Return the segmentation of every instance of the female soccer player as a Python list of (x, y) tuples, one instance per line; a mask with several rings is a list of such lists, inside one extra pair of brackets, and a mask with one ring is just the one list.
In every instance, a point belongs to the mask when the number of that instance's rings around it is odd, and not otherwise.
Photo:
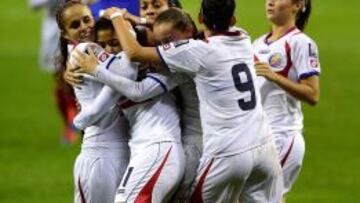
[[(118, 91), (132, 101), (141, 102), (167, 92), (177, 86), (181, 97), (181, 119), (182, 141), (186, 157), (186, 164), (185, 175), (176, 196), (173, 200), (179, 202), (184, 202), (190, 194), (191, 185), (195, 178), (197, 169), (202, 152), (202, 131), (199, 112), (199, 103), (195, 87), (191, 77), (184, 74), (161, 74), (150, 74), (141, 81), (137, 82), (133, 81), (121, 76), (112, 74), (107, 69), (100, 69), (98, 73), (98, 79)], [(180, 10), (171, 8), (161, 13), (155, 21), (154, 25), (155, 37), (158, 42), (166, 43), (170, 40), (182, 40), (195, 37), (197, 33), (196, 27), (191, 18), (187, 14)], [(98, 35), (98, 40), (107, 41), (111, 41), (112, 37), (103, 38), (106, 35)], [(106, 33), (111, 33), (116, 31), (109, 29)], [(105, 33), (105, 29), (100, 32)], [(91, 61), (85, 59), (83, 61)], [(96, 63), (91, 65), (96, 66)], [(105, 22), (107, 20), (101, 20)], [(111, 21), (109, 22), (112, 26)]]
[[(131, 101), (121, 104), (122, 109), (130, 125), (130, 133), (131, 137), (129, 143), (131, 153), (130, 162), (126, 173), (119, 187), (116, 197), (116, 202), (168, 202), (176, 190), (183, 176), (185, 166), (184, 153), (181, 144), (181, 139), (180, 120), (173, 96), (169, 93), (140, 103), (135, 103)], [(81, 110), (74, 120), (75, 126), (88, 126), (92, 124), (96, 121), (96, 117), (103, 114), (105, 110), (116, 104), (116, 100), (112, 99), (114, 94), (109, 93), (105, 95), (99, 95), (95, 101)], [(157, 74), (148, 74), (142, 83), (148, 88), (147, 92), (151, 92), (154, 87), (154, 82), (159, 87), (159, 83), (165, 86), (160, 86), (158, 95), (168, 88), (174, 88), (170, 85), (175, 82), (174, 80), (170, 83), (162, 83), (161, 80), (166, 80), (165, 76)], [(95, 56), (91, 59), (85, 60), (77, 64), (80, 68), (85, 62), (97, 65), (98, 61)], [(108, 66), (112, 66), (113, 62), (109, 61), (100, 65), (106, 72)], [(132, 95), (134, 90), (138, 90), (140, 86), (127, 87)], [(122, 63), (119, 68), (120, 70), (133, 69)], [(99, 72), (97, 76), (101, 78), (102, 73)], [(155, 97), (151, 95), (149, 98)], [(129, 79), (134, 81), (134, 78)], [(166, 87), (165, 84), (170, 84)], [(111, 75), (116, 76), (116, 74)]]
[[(235, 23), (234, 11), (235, 7), (235, 0), (205, 0), (202, 2), (200, 19), (206, 26), (205, 34), (207, 42), (196, 40), (188, 40), (165, 44), (157, 48), (151, 47), (142, 47), (133, 39), (125, 28), (126, 21), (123, 17), (125, 11), (114, 8), (107, 10), (106, 15), (112, 20), (122, 46), (129, 58), (135, 61), (149, 61), (159, 63), (163, 62), (173, 72), (185, 72), (191, 75), (195, 75), (195, 81), (200, 103), (200, 113), (202, 122), (204, 150), (197, 177), (194, 193), (191, 202), (235, 202), (240, 196), (241, 202), (280, 202), (282, 177), (274, 142), (268, 129), (261, 104), (259, 89), (254, 83), (255, 71), (253, 67), (253, 54), (249, 37), (242, 29), (231, 28)], [(95, 74), (97, 69), (87, 69), (89, 73)]]
[(299, 174), (301, 168), (305, 150), (304, 143), (304, 139), (302, 135), (303, 125), (303, 115), (301, 109), (301, 102), (305, 102), (311, 105), (315, 105), (319, 99), (319, 84), (320, 66), (317, 46), (314, 41), (301, 31), (303, 31), (310, 16), (311, 10), (311, 0), (266, 0), (266, 11), (267, 17), (271, 24), (272, 28), (271, 32), (262, 36), (253, 43), (253, 48), (255, 52), (256, 65), (256, 72), (258, 76), (264, 76), (259, 78), (261, 85), (261, 93), (263, 100), (263, 105), (270, 122), (270, 126), (275, 137), (278, 152), (283, 170), (284, 182), (284, 196), (288, 193)]
[[(127, 165), (129, 156), (127, 139), (128, 133), (125, 119), (116, 107), (106, 108), (106, 114), (98, 119), (95, 124), (84, 129), (84, 135), (81, 152), (76, 159), (74, 170), (75, 194), (75, 203), (87, 202), (110, 203), (114, 202), (115, 193)], [(88, 7), (76, 1), (69, 1), (60, 8), (57, 14), (57, 21), (61, 34), (60, 42), (61, 46), (62, 60), (60, 64), (64, 70), (69, 57), (69, 52), (77, 43), (84, 42), (88, 42), (93, 40), (93, 32), (94, 20)], [(90, 105), (96, 98), (98, 94), (101, 95), (104, 89), (103, 84), (98, 82), (90, 77), (84, 77), (85, 83), (81, 85), (81, 88), (74, 88), (76, 97), (82, 109)], [(107, 58), (100, 58), (104, 60), (111, 60), (111, 57)]]

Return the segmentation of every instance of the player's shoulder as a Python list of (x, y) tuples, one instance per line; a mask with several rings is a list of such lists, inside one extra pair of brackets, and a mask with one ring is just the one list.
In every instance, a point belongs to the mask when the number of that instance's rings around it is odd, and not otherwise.
[(253, 47), (259, 46), (261, 44), (265, 43), (265, 41), (266, 37), (270, 34), (269, 33), (265, 33), (267, 34), (264, 34), (254, 40), (253, 41), (252, 43)]
[(301, 44), (299, 45), (303, 44), (307, 45), (309, 44), (316, 45), (316, 42), (309, 36), (303, 32), (299, 30), (299, 31), (294, 33), (290, 35), (288, 40), (290, 44)]

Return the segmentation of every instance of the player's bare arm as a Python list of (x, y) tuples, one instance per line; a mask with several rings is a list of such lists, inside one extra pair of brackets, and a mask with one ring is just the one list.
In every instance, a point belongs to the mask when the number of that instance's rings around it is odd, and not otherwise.
[(319, 100), (320, 95), (319, 80), (319, 76), (313, 76), (300, 80), (299, 83), (294, 82), (283, 76), (275, 72), (270, 69), (269, 64), (261, 62), (256, 62), (255, 65), (256, 72), (258, 76), (262, 76), (278, 85), (294, 97), (311, 105), (316, 105)]
[(125, 10), (116, 8), (110, 8), (105, 12), (105, 16), (106, 16), (112, 20), (113, 24), (119, 40), (126, 54), (132, 61), (145, 62), (151, 62), (160, 63), (161, 61), (160, 57), (154, 47), (142, 47), (131, 34), (127, 27), (127, 25), (126, 21), (123, 16), (125, 12)]

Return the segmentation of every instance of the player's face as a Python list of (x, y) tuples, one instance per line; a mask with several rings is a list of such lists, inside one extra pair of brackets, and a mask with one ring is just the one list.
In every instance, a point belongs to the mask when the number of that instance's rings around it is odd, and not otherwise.
[(113, 54), (116, 54), (122, 51), (122, 48), (117, 37), (115, 32), (113, 30), (109, 29), (105, 30), (99, 30), (97, 33), (97, 42), (100, 46), (104, 48), (106, 52)]
[(161, 44), (170, 43), (168, 42), (186, 39), (188, 39), (192, 37), (192, 31), (191, 29), (187, 29), (187, 30), (182, 32), (175, 28), (172, 22), (163, 22), (165, 23), (155, 24), (153, 29), (155, 40)]
[(294, 18), (299, 10), (299, 5), (298, 3), (294, 3), (293, 0), (266, 0), (266, 13), (267, 17), (272, 23), (276, 24), (281, 25), (289, 21), (289, 19)]
[(169, 9), (168, 1), (166, 0), (141, 0), (140, 3), (140, 16), (143, 17), (147, 18), (147, 20), (151, 25), (155, 21), (156, 17), (164, 11)]
[(70, 41), (79, 42), (81, 42), (92, 41), (93, 37), (93, 33), (94, 21), (92, 14), (88, 7), (83, 5), (75, 5), (73, 6), (68, 8), (64, 11), (63, 16), (63, 21), (65, 30), (63, 32), (63, 36)]

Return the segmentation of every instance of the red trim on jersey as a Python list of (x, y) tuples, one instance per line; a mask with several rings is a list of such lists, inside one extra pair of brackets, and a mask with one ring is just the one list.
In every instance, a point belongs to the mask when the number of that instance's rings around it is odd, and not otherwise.
[(256, 56), (258, 55), (254, 54), (254, 62), (260, 62), (260, 59)]
[(78, 186), (80, 194), (81, 201), (82, 203), (86, 203), (86, 199), (82, 188), (80, 177), (79, 176), (78, 182)]
[(172, 148), (171, 146), (161, 164), (157, 170), (151, 178), (145, 185), (135, 200), (134, 203), (151, 203), (152, 201), (152, 194), (154, 187), (154, 186), (158, 179), (165, 164), (170, 154)]
[(237, 31), (229, 31), (217, 33), (209, 37), (216, 36), (241, 36), (242, 32), (239, 30), (235, 30)]
[(286, 54), (287, 58), (287, 62), (286, 66), (282, 71), (278, 72), (277, 73), (285, 77), (288, 77), (288, 74), (293, 64), (291, 58), (291, 48), (288, 42), (286, 42), (285, 45)]
[(273, 32), (272, 31), (266, 36), (264, 40), (265, 44), (269, 45), (274, 42), (279, 40), (280, 39), (284, 37), (288, 34), (297, 29), (297, 27), (295, 26), (293, 27), (292, 27), (282, 35), (282, 36), (275, 40), (270, 42), (267, 40), (272, 36)]
[(204, 183), (205, 183), (206, 176), (208, 175), (208, 171), (209, 172), (214, 160), (212, 159), (210, 163), (205, 170), (201, 176), (193, 194), (192, 195), (190, 201), (192, 203), (203, 203), (204, 201), (202, 196)]
[(295, 135), (293, 138), (290, 146), (284, 157), (281, 161), (282, 162), (280, 162), (282, 167), (284, 167), (285, 164), (288, 158), (293, 147), (294, 142), (295, 138)]
[(148, 100), (146, 100), (142, 102), (135, 102), (131, 100), (127, 100), (124, 102), (119, 104), (119, 105), (122, 109), (126, 109), (134, 106), (140, 104), (146, 103), (147, 102), (152, 100), (150, 99)]

